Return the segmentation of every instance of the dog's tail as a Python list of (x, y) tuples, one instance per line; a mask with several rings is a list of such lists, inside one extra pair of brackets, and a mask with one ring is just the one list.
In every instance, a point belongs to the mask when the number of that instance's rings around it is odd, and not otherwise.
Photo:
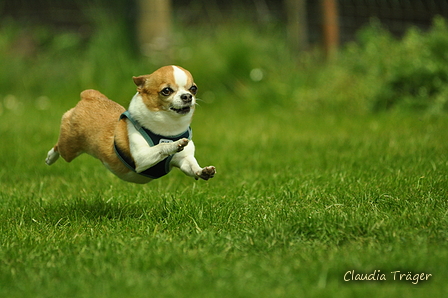
[(89, 89), (82, 91), (80, 95), (81, 99), (88, 100), (109, 99), (105, 96), (105, 95), (98, 91), (93, 89)]

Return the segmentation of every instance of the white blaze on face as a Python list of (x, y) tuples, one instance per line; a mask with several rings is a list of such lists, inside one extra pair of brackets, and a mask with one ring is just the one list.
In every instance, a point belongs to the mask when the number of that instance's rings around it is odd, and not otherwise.
[(175, 66), (173, 66), (173, 73), (175, 81), (175, 82), (179, 88), (184, 88), (182, 89), (186, 90), (188, 79), (188, 77), (186, 73), (181, 69)]
[[(175, 83), (177, 87), (177, 89), (176, 93), (173, 98), (172, 102), (172, 106), (176, 108), (181, 108), (185, 106), (184, 102), (181, 98), (181, 96), (186, 94), (190, 94), (192, 93), (188, 90), (191, 88), (192, 80), (191, 76), (185, 71), (179, 67), (173, 66), (173, 74)], [(195, 98), (193, 94), (192, 101), (187, 105), (190, 106), (194, 106), (195, 104)]]

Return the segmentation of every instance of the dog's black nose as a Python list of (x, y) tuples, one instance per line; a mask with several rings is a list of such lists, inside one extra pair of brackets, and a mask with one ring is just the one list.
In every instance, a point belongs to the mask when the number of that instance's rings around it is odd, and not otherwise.
[(188, 103), (192, 101), (192, 95), (188, 93), (183, 94), (181, 95), (181, 99), (183, 102)]

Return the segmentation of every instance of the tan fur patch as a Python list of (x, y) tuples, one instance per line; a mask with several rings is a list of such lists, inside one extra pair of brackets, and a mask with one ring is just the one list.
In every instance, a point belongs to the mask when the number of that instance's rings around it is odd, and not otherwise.
[(56, 147), (61, 156), (68, 162), (72, 160), (82, 153), (87, 153), (99, 159), (110, 168), (117, 175), (129, 172), (129, 170), (118, 160), (113, 148), (114, 136), (118, 135), (123, 148), (129, 149), (129, 141), (127, 135), (126, 124), (123, 120), (117, 125), (119, 115), (125, 111), (122, 106), (110, 100), (98, 91), (94, 90), (86, 90), (81, 93), (81, 99), (76, 106), (64, 114), (62, 118), (60, 135)]

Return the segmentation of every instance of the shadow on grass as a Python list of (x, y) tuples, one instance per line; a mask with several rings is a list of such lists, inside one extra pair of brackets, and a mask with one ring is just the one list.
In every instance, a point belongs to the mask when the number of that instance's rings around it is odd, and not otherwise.
[(42, 206), (42, 220), (48, 223), (56, 226), (69, 224), (71, 222), (76, 222), (85, 221), (92, 222), (115, 221), (144, 220), (152, 221), (158, 223), (163, 222), (179, 209), (175, 200), (168, 200), (165, 198), (152, 202), (145, 200), (146, 201), (110, 200), (106, 200), (98, 197), (93, 199), (76, 198), (60, 204), (53, 203), (47, 206)]

